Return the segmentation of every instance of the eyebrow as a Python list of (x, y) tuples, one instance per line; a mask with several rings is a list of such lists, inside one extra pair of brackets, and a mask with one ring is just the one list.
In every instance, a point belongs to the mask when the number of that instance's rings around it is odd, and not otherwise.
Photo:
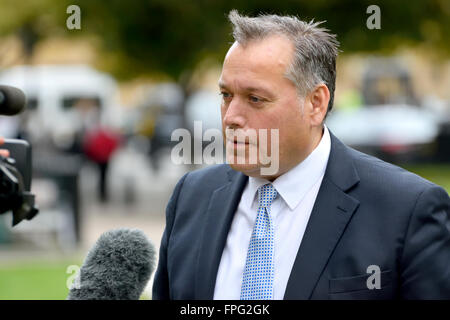
[[(270, 97), (273, 97), (273, 94), (268, 90), (264, 88), (260, 87), (259, 87), (247, 86), (249, 87), (245, 87), (242, 89), (246, 92), (260, 92)], [(221, 80), (219, 80), (218, 84), (220, 88), (227, 89), (228, 89), (227, 85)]]
[(227, 88), (226, 84), (221, 80), (218, 81), (218, 86), (221, 88)]

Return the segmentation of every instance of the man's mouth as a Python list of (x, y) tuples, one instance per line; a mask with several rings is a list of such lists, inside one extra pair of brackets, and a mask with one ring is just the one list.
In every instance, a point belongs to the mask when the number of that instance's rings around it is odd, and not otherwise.
[(235, 146), (243, 146), (248, 145), (250, 144), (246, 141), (244, 141), (238, 140), (236, 137), (234, 140), (230, 139), (227, 139), (227, 142), (234, 145)]

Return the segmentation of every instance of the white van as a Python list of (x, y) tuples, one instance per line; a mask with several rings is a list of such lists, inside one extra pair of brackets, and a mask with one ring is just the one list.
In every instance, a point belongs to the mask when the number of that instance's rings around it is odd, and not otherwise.
[(121, 127), (122, 111), (117, 102), (117, 85), (115, 81), (110, 75), (98, 71), (86, 65), (39, 65), (35, 66), (19, 66), (0, 71), (0, 84), (18, 87), (25, 92), (27, 99), (27, 108), (31, 118), (27, 123), (27, 129), (34, 141), (40, 137), (50, 135), (57, 146), (69, 141), (71, 136), (81, 128), (83, 124), (79, 112), (73, 108), (75, 102), (81, 99), (86, 99), (100, 107), (101, 123), (116, 128)]

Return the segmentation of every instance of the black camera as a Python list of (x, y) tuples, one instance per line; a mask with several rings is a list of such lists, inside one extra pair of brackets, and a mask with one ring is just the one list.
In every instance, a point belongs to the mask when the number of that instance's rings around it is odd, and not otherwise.
[[(31, 187), (32, 166), (31, 151), (31, 146), (27, 141), (15, 139), (5, 139), (5, 143), (0, 145), (0, 149), (5, 149), (9, 150), (10, 156), (7, 158), (0, 156), (0, 214), (12, 211), (13, 217), (12, 225), (14, 226), (24, 219), (30, 220), (39, 212), (35, 204), (34, 194), (30, 193)], [(13, 115), (21, 112), (25, 105), (25, 96), (19, 89), (5, 86), (0, 86), (0, 115)]]

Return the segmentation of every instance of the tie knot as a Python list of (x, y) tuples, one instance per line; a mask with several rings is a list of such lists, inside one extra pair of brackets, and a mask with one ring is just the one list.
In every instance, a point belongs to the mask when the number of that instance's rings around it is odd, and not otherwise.
[(259, 198), (259, 206), (268, 207), (270, 206), (276, 197), (277, 196), (277, 192), (275, 188), (274, 188), (272, 184), (266, 184), (258, 188)]

